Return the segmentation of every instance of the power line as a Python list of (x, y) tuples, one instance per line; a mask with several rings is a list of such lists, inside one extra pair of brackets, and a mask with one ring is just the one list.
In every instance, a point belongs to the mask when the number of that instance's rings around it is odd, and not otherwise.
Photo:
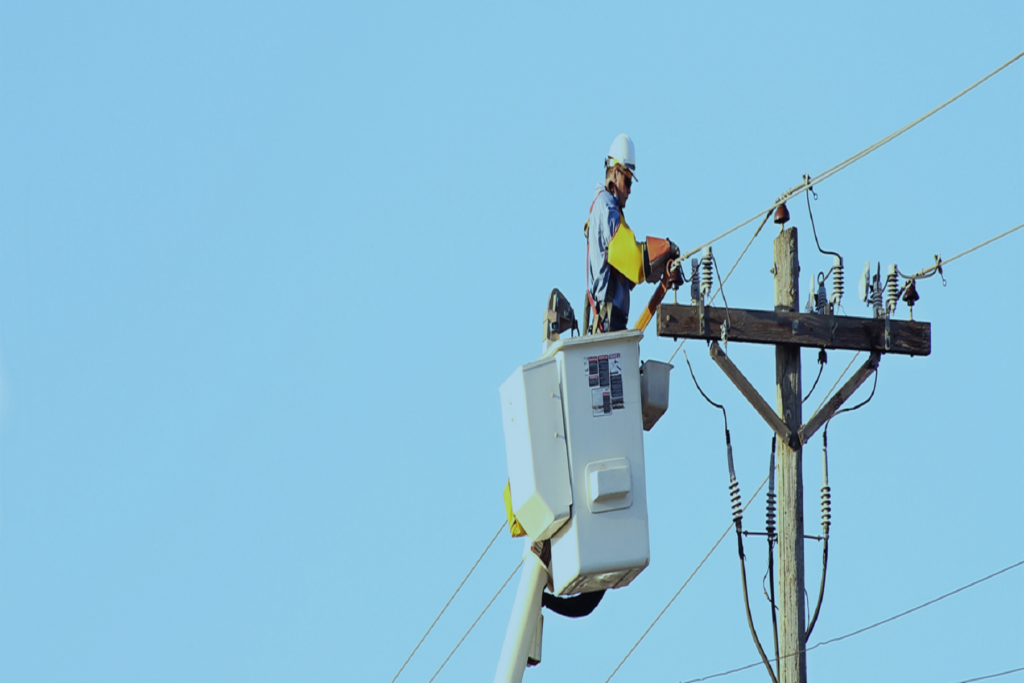
[[(469, 571), (436, 617), (406, 659), (394, 677), (391, 683), (395, 682), (408, 663), (425, 640), (436, 624), (455, 598), (493, 544), (505, 526), (505, 522), (503, 521), (496, 532), (483, 551), (474, 563)], [(658, 615), (612, 672), (605, 683), (611, 679), (653, 627), (667, 610), (697, 572), (703, 565), (728, 533), (732, 526), (730, 525), (704, 558), (698, 565), (691, 574)], [(944, 261), (937, 259), (936, 265), (930, 268), (921, 271), (913, 276), (914, 278), (926, 277), (928, 273), (932, 273), (941, 268), (941, 266), (949, 263), (963, 256), (981, 248), (1024, 227), (1024, 223), (981, 243), (965, 251), (960, 253), (953, 257)], [(521, 565), (521, 562), (498, 591), (473, 623), (468, 631), (464, 634), (462, 638), (445, 660), (438, 670), (430, 680), (432, 681), (459, 647), (479, 620), (504, 588), (508, 582)], [(733, 272), (736, 266), (746, 253), (755, 238), (757, 237), (766, 221), (762, 221), (758, 228), (728, 272), (725, 278), (721, 280), (718, 289), (712, 297), (712, 300), (721, 292), (725, 282)], [(859, 355), (859, 351), (851, 359), (843, 371), (826, 394), (822, 402), (818, 407), (818, 411), (824, 403), (852, 365)], [(822, 645), (831, 643), (843, 638), (841, 638), (819, 643), (806, 651), (813, 649)], [(680, 342), (669, 361), (670, 363), (685, 341), (685, 339)], [(715, 675), (725, 675), (744, 670), (751, 667), (747, 666), (722, 674)], [(755, 498), (761, 489), (767, 481), (767, 477), (754, 493)], [(744, 512), (753, 499), (753, 496), (744, 508)], [(1011, 63), (1024, 54), (1023, 52), (1017, 57), (1009, 63)], [(922, 120), (933, 113), (938, 110), (933, 111), (921, 119)], [(893, 618), (894, 619), (909, 613), (908, 612)], [(756, 663), (752, 666), (755, 666), (760, 663)]]
[[(813, 178), (805, 175), (804, 182), (787, 191), (770, 207), (765, 211), (765, 217), (723, 279), (719, 273), (720, 283), (711, 301), (723, 290), (724, 285), (761, 231), (772, 211), (798, 192), (807, 190), (829, 178), (925, 120), (983, 83), (1024, 56), (1022, 52), (972, 85), (932, 110), (886, 137)], [(730, 525), (615, 668), (604, 683), (610, 681), (699, 570), (732, 528)], [(1017, 564), (908, 611), (841, 637), (821, 642), (805, 650), (805, 652), (853, 636), (909, 614), (1024, 563)], [(1004, 237), (1022, 228), (1024, 223), (948, 259), (942, 260), (936, 255), (936, 265), (925, 269), (906, 279), (922, 278), (941, 270), (943, 266)], [(393, 679), (393, 683), (482, 559), (504, 527), (504, 521), (489, 544), (421, 639)], [(459, 647), (519, 568), (520, 563), (473, 623), (430, 680), (434, 679)], [(759, 216), (760, 212), (679, 258), (679, 263), (708, 246), (750, 223)], [(859, 355), (859, 351), (852, 358), (818, 406), (819, 410)], [(741, 671), (760, 664), (754, 664), (689, 682), (693, 683)], [(743, 509), (745, 511), (767, 481), (766, 477)], [(974, 681), (1005, 675), (1024, 669), (1015, 670), (969, 680)], [(672, 361), (686, 340), (682, 339), (668, 361)]]
[[(937, 272), (941, 273), (943, 267), (960, 258), (982, 248), (1019, 230), (1024, 227), (1023, 223), (955, 255), (948, 259), (942, 259), (936, 254), (936, 264), (923, 269), (909, 276), (899, 273), (904, 279), (910, 281), (930, 277)], [(709, 305), (722, 290), (725, 283), (762, 229), (764, 222), (762, 222), (744, 248), (741, 253), (728, 272), (725, 278), (721, 280), (718, 288), (709, 301)], [(671, 363), (685, 342), (685, 337), (679, 343), (667, 362)], [(818, 407), (820, 409), (835, 387), (839, 380), (837, 380)], [(839, 378), (841, 380), (849, 368), (849, 364)], [(859, 354), (859, 351), (850, 362), (851, 365)]]
[(489, 550), (504, 528), (507, 522), (503, 521), (494, 535), (449, 599), (405, 660), (391, 682), (394, 683), (422, 644), (426, 638), (475, 570), (483, 558)]
[(1020, 667), (1018, 668), (996, 673), (956, 682), (959, 683), (973, 683), (977, 681), (985, 680), (1003, 676), (1018, 672), (1024, 671), (1024, 667)]
[(709, 241), (681, 256), (679, 262), (699, 252), (705, 247), (718, 241), (757, 219), (761, 215), (772, 211), (796, 194), (822, 182), (876, 150), (930, 117), (986, 81), (1024, 56), (1024, 51), (1017, 55), (978, 81), (922, 116), (852, 156), (828, 169), (815, 177), (805, 177), (803, 182), (787, 191), (768, 208), (758, 213)]
[[(672, 597), (626, 654), (607, 678), (604, 683), (608, 683), (656, 624), (716, 549), (735, 525), (731, 522), (724, 532)], [(766, 477), (762, 482), (748, 502), (743, 508), (743, 512), (751, 504), (770, 477)], [(758, 661), (758, 665), (763, 664)]]
[[(921, 270), (910, 276), (903, 276), (905, 279), (910, 280), (928, 277), (938, 271), (944, 266), (966, 255), (982, 248), (1024, 227), (1024, 223), (1019, 225), (968, 249), (948, 259), (943, 260), (936, 255), (936, 265)], [(845, 375), (850, 367), (860, 354), (859, 350), (852, 358), (839, 377), (826, 394), (816, 411), (820, 409), (832, 394), (832, 392)]]
[(826, 179), (877, 149), (933, 115), (983, 83), (1024, 56), (1023, 51), (981, 79), (948, 100), (922, 116), (850, 158), (827, 170), (813, 179), (805, 179), (804, 183), (790, 192), (793, 194), (822, 181)]
[(814, 412), (817, 413), (829, 398), (837, 385), (843, 378), (854, 362), (860, 355), (860, 351), (857, 351), (851, 359), (840, 375), (829, 390), (825, 394), (825, 396)]
[[(918, 279), (928, 277), (938, 271), (944, 266), (966, 255), (982, 248), (1024, 227), (1024, 223), (1019, 225), (991, 238), (952, 257), (944, 260), (936, 256), (936, 265), (921, 270), (910, 276), (902, 276), (907, 280)], [(845, 375), (853, 363), (860, 355), (859, 350), (851, 359), (845, 368), (824, 397), (815, 412), (820, 409), (829, 398), (835, 388)], [(725, 278), (727, 280), (740, 260), (742, 259), (753, 240), (757, 236), (764, 224), (762, 222)], [(668, 361), (670, 364), (687, 339), (682, 339)], [(715, 296), (720, 292), (724, 284), (724, 279), (720, 284)]]
[[(805, 176), (803, 182), (787, 191), (765, 210), (754, 215), (703, 244), (680, 256), (677, 260), (681, 267), (684, 260), (699, 252), (706, 247), (720, 240), (752, 222), (764, 213), (766, 219), (776, 208), (801, 191), (810, 190), (815, 184), (819, 184), (897, 137), (922, 122), (983, 83), (1024, 56), (1023, 51), (978, 81), (922, 116), (854, 155), (828, 169), (815, 177)], [(1024, 223), (986, 242), (943, 262), (938, 262), (932, 269), (939, 269), (943, 263), (948, 263), (966, 254), (1008, 234), (1024, 226)], [(765, 222), (761, 223), (727, 274), (728, 278), (745, 254), (750, 245), (760, 232)], [(668, 362), (670, 363), (684, 343), (685, 339), (679, 344)], [(722, 280), (718, 292), (725, 285)], [(920, 274), (914, 277), (924, 277)]]
[(806, 651), (810, 651), (819, 647), (840, 641), (867, 631), (895, 620), (938, 602), (1020, 566), (1024, 565), (1024, 559), (991, 574), (915, 607), (883, 620), (848, 634), (817, 643)]
[(469, 634), (475, 627), (479, 621), (515, 575), (523, 564), (521, 560), (519, 563), (487, 604), (455, 646), (429, 680), (428, 683), (432, 683), (437, 676), (461, 645)]
[[(823, 641), (804, 649), (804, 653), (809, 652), (823, 646), (838, 642), (860, 634), (901, 618), (984, 582), (1009, 571), (1024, 565), (1024, 559), (991, 574), (910, 609), (870, 625), (838, 637)], [(683, 683), (698, 683), (712, 679), (722, 677), (753, 668), (761, 666), (763, 662), (759, 661), (754, 663), (726, 671), (686, 681)], [(972, 681), (1004, 675), (1018, 670), (1006, 672), (976, 679), (969, 679)], [(800, 653), (792, 653), (781, 656), (783, 659), (795, 656)]]
[[(719, 274), (720, 282), (718, 288), (709, 300), (709, 304), (714, 301), (718, 294), (722, 293), (724, 285), (747, 252), (752, 243), (760, 233), (768, 218), (771, 215), (769, 211), (765, 216), (761, 223), (727, 273), (724, 279)], [(668, 361), (670, 364), (686, 340), (682, 339), (679, 344)]]
[[(849, 158), (830, 168), (813, 178), (805, 175), (802, 183), (785, 193), (765, 212), (765, 218), (752, 236), (736, 261), (731, 268), (727, 277), (731, 274), (746, 253), (753, 241), (760, 232), (765, 222), (775, 208), (781, 205), (795, 194), (802, 191), (806, 192), (812, 189), (815, 183), (819, 184), (845, 168), (901, 135), (908, 130), (922, 122), (986, 81), (997, 73), (1001, 71), (1024, 56), (1024, 51), (1014, 57), (1003, 65), (983, 78), (937, 107), (893, 133)], [(763, 212), (759, 212), (752, 217), (693, 250), (683, 255), (678, 259), (677, 264), (682, 268), (682, 262), (689, 257), (744, 226), (755, 220)], [(633, 647), (629, 650), (624, 658), (612, 672), (605, 682), (606, 683), (612, 678), (626, 660), (632, 653), (654, 625), (661, 617), (681, 591), (682, 587), (662, 610)], [(819, 643), (808, 649), (814, 649), (823, 645), (832, 643), (847, 637), (851, 637), (871, 628), (874, 628), (887, 622), (901, 617), (925, 606), (933, 603), (924, 603), (926, 604), (892, 618), (871, 626), (843, 637)], [(1024, 226), (1021, 225), (968, 251), (958, 255), (946, 262), (954, 260), (971, 251), (978, 249)], [(858, 356), (854, 356), (847, 368), (833, 386), (826, 394), (825, 399), (827, 400), (832, 391), (852, 364), (854, 359)], [(678, 345), (669, 360), (670, 364), (685, 342), (684, 338)], [(704, 559), (707, 559), (728, 532), (728, 528), (723, 535)], [(936, 255), (936, 261), (935, 270), (940, 270), (942, 265), (940, 258)], [(722, 291), (724, 284), (719, 273), (720, 283), (717, 293)], [(801, 652), (797, 652), (785, 656), (787, 657), (801, 654)], [(874, 394), (874, 388), (868, 399), (869, 402)], [(752, 667), (748, 666), (735, 670), (738, 671)], [(951, 595), (964, 589), (960, 589), (949, 594)], [(949, 595), (940, 597), (939, 599), (945, 599)], [(725, 331), (723, 327), (723, 340), (725, 337)], [(683, 587), (691, 580), (687, 579)], [(698, 569), (704, 564), (703, 559)], [(877, 386), (877, 371), (875, 381)], [(808, 201), (808, 208), (810, 212), (809, 199)], [(817, 236), (815, 233), (815, 239), (817, 243)], [(806, 648), (803, 652), (809, 651)], [(856, 406), (860, 407), (863, 403)], [(817, 380), (815, 380), (815, 385), (817, 384)], [(754, 664), (753, 667), (759, 664)], [(769, 671), (771, 670), (769, 665)]]
[(752, 243), (756, 238), (765, 224), (770, 213), (768, 213), (748, 242), (733, 265), (731, 266), (724, 279), (720, 279), (719, 287), (711, 299), (713, 301), (718, 293), (722, 293), (724, 298), (723, 288), (725, 283), (729, 278), (737, 266), (740, 261), (744, 257)]
[(936, 254), (936, 264), (930, 267), (921, 270), (910, 276), (903, 276), (904, 279), (911, 280), (929, 277), (937, 271), (941, 271), (942, 267), (964, 256), (1004, 237), (1024, 227), (1024, 223), (1019, 225), (962, 252), (948, 259), (943, 260)]

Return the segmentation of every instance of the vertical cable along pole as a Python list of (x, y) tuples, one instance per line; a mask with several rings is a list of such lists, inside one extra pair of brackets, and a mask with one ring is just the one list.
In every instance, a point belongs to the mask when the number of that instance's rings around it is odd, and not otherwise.
[(743, 547), (743, 535), (742, 522), (743, 508), (739, 486), (735, 473), (730, 436), (727, 429), (726, 434), (727, 454), (730, 478), (729, 492), (732, 505), (733, 523), (736, 532), (738, 552), (741, 571), (741, 578), (746, 615), (752, 638), (773, 683), (779, 682), (769, 660), (762, 647), (753, 622), (750, 606), (746, 572), (745, 567), (745, 555)]
[(773, 434), (770, 460), (769, 487), (766, 499), (766, 534), (768, 546), (768, 570), (774, 646), (775, 655), (776, 671), (779, 671), (779, 639), (775, 588), (774, 565), (774, 547), (777, 540), (776, 531), (776, 495), (775, 490), (776, 444), (777, 436)]
[(733, 522), (737, 535), (738, 551), (741, 570), (741, 577), (746, 615), (753, 640), (773, 683), (779, 683), (777, 678), (759, 640), (753, 622), (749, 601), (743, 545), (742, 516), (744, 508), (741, 499), (738, 482), (736, 478), (732, 450), (730, 433), (728, 427), (727, 414), (724, 406), (713, 401), (704, 393), (697, 381), (688, 357), (684, 350), (684, 357), (693, 380), (699, 392), (708, 403), (722, 411), (724, 420), (727, 460), (730, 482), (729, 486), (730, 498), (732, 506)]
[(822, 603), (827, 573), (827, 564), (829, 544), (829, 537), (831, 514), (831, 498), (828, 477), (827, 442), (827, 424), (823, 436), (822, 460), (823, 464), (823, 485), (821, 489), (821, 513), (823, 544), (822, 574), (817, 603), (815, 609), (807, 627), (805, 638), (809, 638), (817, 621)]

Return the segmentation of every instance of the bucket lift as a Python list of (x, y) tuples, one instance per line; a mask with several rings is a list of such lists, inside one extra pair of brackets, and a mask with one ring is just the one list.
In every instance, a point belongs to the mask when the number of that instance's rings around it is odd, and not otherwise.
[[(518, 367), (500, 388), (512, 511), (528, 537), (520, 582), (494, 680), (498, 682), (520, 683), (529, 659), (539, 663), (541, 640), (541, 602), (545, 585), (556, 595), (566, 596), (626, 586), (637, 577), (650, 561), (643, 435), (667, 409), (669, 364), (650, 361), (639, 363), (639, 344), (644, 332), (631, 330), (549, 341), (540, 360)], [(546, 556), (545, 541), (550, 542), (550, 561)]]

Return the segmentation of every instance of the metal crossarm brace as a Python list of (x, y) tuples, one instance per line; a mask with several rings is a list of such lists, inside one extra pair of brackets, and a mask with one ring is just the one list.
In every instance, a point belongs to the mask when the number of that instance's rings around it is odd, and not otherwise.
[(842, 387), (822, 407), (799, 431), (798, 435), (801, 444), (805, 443), (823, 424), (829, 420), (850, 397), (877, 369), (880, 359), (880, 353), (876, 351), (871, 353), (870, 357)]

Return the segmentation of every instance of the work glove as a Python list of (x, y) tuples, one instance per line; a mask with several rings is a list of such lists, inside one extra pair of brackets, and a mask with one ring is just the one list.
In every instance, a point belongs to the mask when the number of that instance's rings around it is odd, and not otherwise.
[(679, 257), (680, 253), (678, 246), (668, 239), (649, 238), (644, 245), (644, 273), (646, 282), (659, 283), (666, 272), (667, 263)]

